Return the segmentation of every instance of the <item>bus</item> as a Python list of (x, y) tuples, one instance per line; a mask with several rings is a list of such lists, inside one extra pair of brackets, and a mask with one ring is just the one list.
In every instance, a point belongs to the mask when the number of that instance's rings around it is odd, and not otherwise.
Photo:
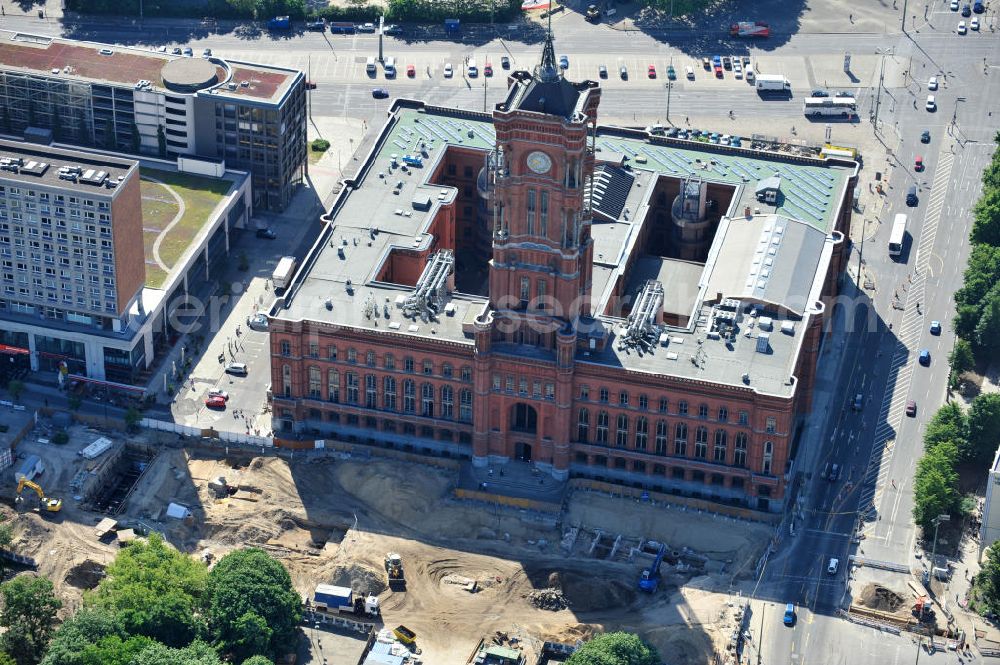
[(813, 97), (805, 99), (803, 108), (805, 116), (809, 117), (832, 116), (836, 116), (846, 118), (851, 118), (855, 116), (857, 107), (856, 99), (852, 97)]
[(902, 252), (905, 238), (907, 218), (906, 214), (897, 214), (894, 219), (888, 244), (888, 252), (890, 256), (899, 256)]

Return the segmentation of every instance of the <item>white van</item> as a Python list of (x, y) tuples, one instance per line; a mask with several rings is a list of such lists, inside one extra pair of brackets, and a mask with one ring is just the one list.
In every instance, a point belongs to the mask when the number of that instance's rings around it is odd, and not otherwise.
[(467, 69), (469, 78), (476, 78), (478, 75), (478, 68), (476, 62), (474, 58), (470, 58), (468, 62), (468, 67)]
[(366, 73), (370, 75), (375, 75), (377, 72), (376, 59), (373, 57), (368, 57), (366, 61)]
[(827, 569), (827, 573), (830, 575), (834, 575), (838, 573), (839, 567), (839, 559), (835, 558), (830, 558)]
[(384, 69), (386, 78), (393, 78), (396, 76), (395, 61), (394, 57), (389, 57), (385, 58), (384, 65)]

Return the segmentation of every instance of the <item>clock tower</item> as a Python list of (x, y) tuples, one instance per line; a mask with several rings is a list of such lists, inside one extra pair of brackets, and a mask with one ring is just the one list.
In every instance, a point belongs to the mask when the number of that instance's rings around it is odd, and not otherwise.
[(601, 90), (595, 82), (571, 83), (564, 78), (556, 62), (551, 32), (546, 39), (540, 64), (531, 72), (513, 72), (508, 96), (493, 112), (497, 141), (491, 157), (494, 185), (494, 212), (489, 287), (490, 300), (498, 324), (494, 336), (495, 341), (555, 351), (555, 331), (576, 328), (580, 317), (590, 317), (592, 258), (590, 187), (594, 162), (592, 137)]

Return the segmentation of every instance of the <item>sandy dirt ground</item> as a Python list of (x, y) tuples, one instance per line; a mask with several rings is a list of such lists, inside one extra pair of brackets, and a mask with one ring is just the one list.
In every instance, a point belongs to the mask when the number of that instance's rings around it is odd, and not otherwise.
[[(176, 547), (199, 557), (209, 551), (215, 560), (237, 546), (261, 546), (286, 564), (298, 591), (306, 598), (318, 583), (342, 584), (381, 596), (383, 623), (391, 628), (402, 623), (417, 632), (424, 663), (463, 663), (480, 639), (501, 631), (519, 638), (529, 657), (547, 640), (571, 643), (603, 630), (622, 629), (638, 632), (679, 665), (706, 662), (731, 633), (732, 599), (773, 533), (768, 527), (588, 492), (571, 495), (564, 516), (546, 516), (451, 499), (455, 472), (385, 460), (357, 460), (333, 457), (225, 457), (222, 452), (162, 447), (138, 483), (120, 518), (124, 526), (146, 526), (162, 532)], [(97, 541), (92, 527), (105, 515), (81, 508), (68, 483), (89, 464), (75, 453), (95, 435), (79, 431), (69, 446), (27, 443), (19, 453), (42, 452), (50, 462), (41, 481), (50, 495), (64, 498), (65, 509), (55, 520), (30, 513), (15, 515), (15, 551), (38, 558), (41, 573), (50, 577), (71, 610), (79, 604), (83, 591), (96, 585), (118, 546)], [(680, 556), (665, 561), (659, 592), (651, 595), (636, 590), (639, 573), (653, 558), (637, 550), (648, 538), (662, 543)], [(407, 585), (404, 591), (388, 590), (382, 560), (390, 551), (402, 554)], [(166, 505), (172, 501), (188, 506), (193, 516), (184, 521), (165, 518)], [(207, 486), (218, 475), (236, 490), (220, 499)], [(621, 542), (613, 557), (606, 547), (591, 549), (594, 540)], [(556, 609), (541, 609), (539, 597), (558, 598)]]

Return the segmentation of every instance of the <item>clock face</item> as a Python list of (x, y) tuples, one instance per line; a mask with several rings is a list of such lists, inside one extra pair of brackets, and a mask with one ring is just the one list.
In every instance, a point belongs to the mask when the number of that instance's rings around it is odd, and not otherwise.
[(529, 154), (527, 158), (527, 167), (537, 174), (545, 174), (550, 170), (552, 163), (550, 158), (545, 152), (535, 151)]

